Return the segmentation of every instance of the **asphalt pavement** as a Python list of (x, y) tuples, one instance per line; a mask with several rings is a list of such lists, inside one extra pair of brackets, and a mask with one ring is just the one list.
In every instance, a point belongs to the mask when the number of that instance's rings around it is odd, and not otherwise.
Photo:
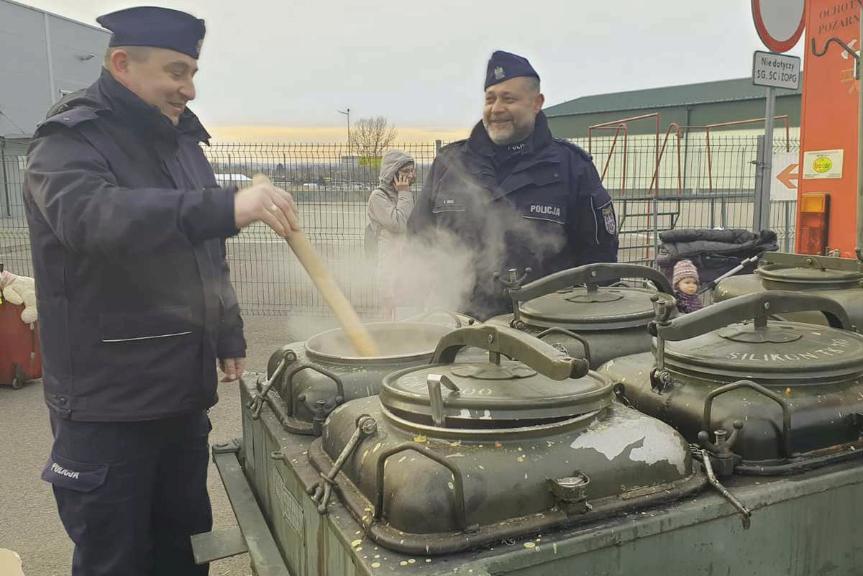
[[(0, 386), (0, 547), (16, 551), (22, 557), (25, 576), (69, 576), (73, 546), (61, 524), (49, 484), (39, 478), (50, 452), (51, 438), (47, 408), (43, 402), (41, 382), (36, 381), (18, 390)], [(253, 316), (246, 318), (246, 335), (248, 343), (248, 370), (263, 373), (270, 354), (282, 345), (306, 337), (311, 333), (332, 326), (333, 320), (279, 316), (271, 317)], [(220, 401), (209, 413), (214, 428), (209, 439), (212, 444), (226, 441), (241, 435), (241, 414), (237, 384), (221, 383), (219, 389)], [(213, 508), (214, 528), (226, 528), (237, 525), (215, 467), (211, 463), (208, 484)], [(248, 557), (244, 554), (213, 563), (210, 570), (211, 576), (251, 576)]]

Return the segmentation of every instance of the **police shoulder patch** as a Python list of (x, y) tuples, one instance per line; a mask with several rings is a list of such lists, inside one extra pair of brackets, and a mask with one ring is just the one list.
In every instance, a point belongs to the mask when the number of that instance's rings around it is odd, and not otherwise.
[(617, 227), (616, 218), (612, 202), (608, 202), (606, 205), (600, 208), (605, 228), (608, 233), (613, 236), (617, 234)]

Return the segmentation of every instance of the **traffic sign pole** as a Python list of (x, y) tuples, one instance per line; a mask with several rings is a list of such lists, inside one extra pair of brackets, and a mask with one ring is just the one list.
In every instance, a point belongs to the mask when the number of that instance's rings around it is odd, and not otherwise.
[(770, 228), (770, 196), (772, 172), (773, 141), (775, 106), (775, 89), (767, 86), (766, 91), (765, 124), (765, 132), (762, 147), (762, 156), (760, 164), (761, 171), (759, 180), (761, 185), (758, 187), (754, 205), (753, 228), (756, 233)]
[(786, 56), (780, 53), (788, 51), (796, 44), (803, 32), (804, 24), (805, 0), (751, 0), (752, 14), (756, 30), (760, 38), (771, 52), (767, 53), (756, 51), (753, 57), (753, 84), (766, 86), (765, 134), (760, 140), (760, 153), (758, 163), (759, 172), (756, 176), (756, 194), (753, 213), (753, 228), (756, 232), (770, 228), (770, 191), (772, 183), (772, 166), (775, 105), (775, 87), (798, 89), (800, 80), (800, 58)]
[(756, 182), (753, 212), (753, 231), (757, 232), (770, 228), (770, 205), (772, 181), (773, 136), (774, 132), (775, 100), (775, 89), (779, 88), (797, 90), (800, 83), (800, 58), (768, 52), (755, 51), (753, 55), (753, 84), (765, 87), (765, 132), (760, 141), (761, 146), (757, 162)]

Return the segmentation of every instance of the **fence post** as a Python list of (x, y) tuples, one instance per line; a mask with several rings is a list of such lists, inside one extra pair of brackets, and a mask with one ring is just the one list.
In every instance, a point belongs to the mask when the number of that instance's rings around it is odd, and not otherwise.
[(11, 201), (8, 180), (8, 175), (6, 161), (6, 140), (4, 137), (0, 137), (0, 164), (2, 164), (2, 171), (4, 194), (4, 202), (6, 209), (6, 216), (11, 218)]
[(435, 141), (435, 155), (439, 154), (442, 147), (442, 140), (438, 139), (436, 140)]
[[(753, 219), (752, 228), (753, 232), (757, 233), (762, 229), (762, 225), (764, 221), (764, 215), (765, 207), (764, 202), (765, 192), (764, 188), (765, 184), (764, 172), (766, 167), (765, 156), (768, 152), (765, 145), (765, 137), (761, 135), (757, 136), (756, 172), (753, 205)], [(769, 205), (765, 208), (769, 211)], [(767, 185), (770, 185), (768, 180)]]
[(709, 208), (710, 212), (709, 219), (709, 228), (715, 228), (715, 215), (716, 207), (715, 198), (712, 193), (710, 196), (710, 201)]
[(660, 243), (659, 238), (658, 220), (659, 218), (658, 207), (659, 209), (658, 190), (659, 185), (657, 177), (657, 188), (653, 196), (653, 228), (652, 232), (653, 240), (653, 257), (652, 266), (656, 267)]

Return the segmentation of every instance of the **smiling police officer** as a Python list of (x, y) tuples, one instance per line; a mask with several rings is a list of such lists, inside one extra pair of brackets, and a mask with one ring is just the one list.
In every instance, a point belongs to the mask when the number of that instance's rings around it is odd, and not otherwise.
[(482, 120), (474, 128), (469, 138), (443, 147), (435, 160), (408, 224), (409, 234), (435, 242), (435, 233), (442, 230), (453, 234), (473, 255), (474, 282), (460, 311), (483, 320), (510, 309), (512, 305), (493, 275), (513, 268), (522, 271), (529, 266), (532, 270), (527, 281), (561, 270), (589, 263), (616, 261), (618, 247), (616, 218), (611, 198), (603, 186), (589, 155), (578, 146), (553, 137), (541, 109), (544, 102), (538, 74), (524, 57), (496, 50), (488, 62), (485, 84), (485, 102)]
[(262, 221), (283, 237), (300, 228), (292, 196), (266, 183), (240, 190), (219, 187), (198, 143), (208, 141), (208, 134), (186, 104), (195, 97), (194, 76), (205, 29), (203, 21), (185, 13), (161, 8), (137, 7), (102, 16), (97, 21), (113, 32), (101, 77), (92, 86), (61, 101), (38, 128), (29, 152), (25, 196), (39, 304), (44, 365), (44, 391), (54, 436), (53, 450), (41, 477), (52, 484), (62, 522), (75, 545), (73, 576), (207, 574), (208, 566), (194, 567), (189, 535), (211, 530), (212, 517), (206, 488), (209, 422), (205, 411), (217, 402), (217, 360), (229, 381), (242, 375), (245, 352), (242, 321), (226, 263), (225, 239), (251, 223)]

